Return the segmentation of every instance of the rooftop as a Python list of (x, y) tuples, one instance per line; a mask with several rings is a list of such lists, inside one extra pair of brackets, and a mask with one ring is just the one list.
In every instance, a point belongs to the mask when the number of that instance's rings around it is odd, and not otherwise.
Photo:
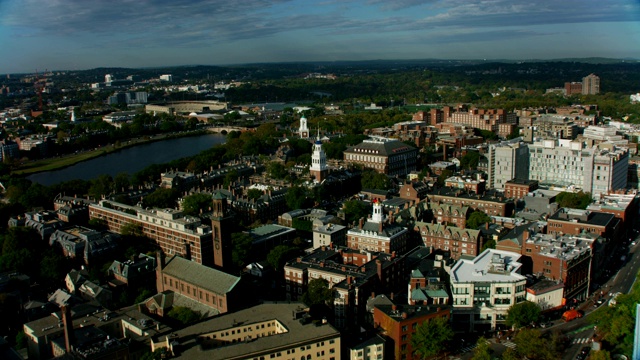
[(212, 292), (223, 295), (231, 291), (239, 282), (240, 278), (215, 269), (210, 268), (192, 261), (187, 260), (179, 256), (175, 255), (168, 261), (163, 269), (163, 273), (185, 281)]
[(451, 274), (452, 282), (462, 283), (483, 282), (514, 282), (526, 279), (519, 272), (522, 265), (519, 261), (521, 255), (517, 253), (506, 251), (491, 249), (487, 249), (475, 258), (470, 260), (462, 259), (457, 262), (451, 270)]
[[(282, 303), (278, 304), (262, 304), (247, 309), (213, 318), (188, 327), (175, 333), (175, 339), (180, 345), (180, 356), (189, 359), (218, 359), (251, 358), (262, 353), (268, 353), (276, 349), (314, 342), (332, 339), (340, 337), (340, 333), (329, 324), (322, 324), (304, 320), (291, 315), (304, 311), (304, 305), (300, 303)], [(236, 342), (213, 348), (208, 348), (202, 344), (202, 337), (213, 332), (247, 326), (253, 324), (261, 323), (268, 321), (278, 321), (285, 330), (274, 335), (256, 338), (249, 341)]]

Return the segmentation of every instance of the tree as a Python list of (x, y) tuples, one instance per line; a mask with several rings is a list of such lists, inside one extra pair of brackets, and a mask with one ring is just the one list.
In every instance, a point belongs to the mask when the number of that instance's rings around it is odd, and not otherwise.
[(592, 199), (591, 194), (580, 191), (576, 193), (562, 192), (556, 196), (556, 201), (559, 207), (563, 207), (581, 209), (585, 209), (591, 203)]
[(450, 170), (446, 169), (441, 172), (441, 173), (437, 178), (437, 182), (439, 186), (444, 186), (445, 184), (446, 179), (452, 176), (453, 174), (454, 173)]
[(478, 229), (482, 224), (489, 223), (491, 222), (491, 218), (485, 213), (479, 210), (477, 210), (470, 214), (470, 215), (466, 222), (466, 227), (472, 229)]
[(174, 306), (168, 313), (167, 315), (171, 318), (175, 319), (183, 325), (191, 324), (201, 319), (201, 315), (199, 313), (192, 310), (190, 308), (178, 306)]
[(254, 188), (247, 190), (247, 197), (250, 199), (257, 199), (264, 195), (263, 191), (259, 189)]
[(482, 336), (477, 340), (476, 347), (473, 353), (473, 358), (472, 356), (471, 360), (491, 360), (491, 350), (489, 346), (489, 342), (483, 337)]
[(232, 260), (235, 265), (239, 268), (243, 267), (248, 261), (250, 256), (252, 243), (253, 239), (249, 234), (242, 232), (235, 232), (237, 233), (232, 233), (231, 238), (233, 246), (232, 253)]
[(362, 173), (362, 178), (361, 180), (362, 188), (369, 189), (377, 189), (386, 190), (390, 188), (391, 184), (390, 180), (387, 175), (383, 174), (371, 169), (365, 169)]
[(411, 336), (411, 346), (415, 355), (419, 356), (419, 358), (426, 358), (437, 355), (446, 349), (447, 343), (452, 339), (454, 334), (446, 317), (438, 317), (428, 320), (417, 326), (416, 332)]
[(171, 188), (173, 189), (158, 188), (152, 193), (147, 196), (143, 199), (143, 203), (145, 207), (168, 208), (174, 208), (178, 199), (180, 194), (178, 190)]
[(285, 200), (289, 209), (294, 210), (303, 208), (311, 205), (308, 196), (308, 192), (306, 188), (299, 186), (291, 186), (287, 191), (285, 195)]
[(209, 209), (212, 205), (212, 200), (211, 195), (206, 194), (202, 193), (197, 193), (195, 194), (189, 195), (183, 198), (182, 203), (182, 207), (184, 214), (194, 216), (198, 216), (201, 212)]
[(120, 230), (121, 235), (131, 237), (145, 237), (142, 227), (140, 224), (132, 223), (127, 223), (121, 227), (121, 232)]
[(333, 300), (333, 290), (329, 288), (328, 280), (322, 279), (312, 279), (308, 284), (306, 292), (302, 295), (302, 301), (306, 304), (310, 306), (319, 305), (325, 305)]
[(269, 252), (267, 256), (267, 261), (272, 268), (277, 271), (281, 270), (284, 266), (287, 261), (293, 258), (299, 254), (300, 249), (296, 247), (284, 245), (278, 245)]
[(612, 358), (610, 353), (606, 350), (597, 350), (599, 351), (594, 351), (590, 353), (589, 359), (592, 360), (611, 360)]
[(561, 358), (547, 339), (543, 337), (539, 331), (532, 329), (523, 329), (514, 337), (513, 341), (516, 345), (516, 354), (521, 358), (525, 358), (533, 360), (552, 360)]
[(541, 309), (538, 305), (529, 301), (525, 301), (514, 305), (510, 307), (507, 313), (506, 321), (507, 325), (512, 326), (516, 328), (520, 328), (529, 325), (529, 324), (537, 322), (540, 316)]
[(357, 200), (348, 200), (343, 205), (343, 210), (345, 214), (345, 219), (348, 224), (357, 223), (361, 217), (366, 217), (371, 211), (371, 207), (367, 204), (361, 201)]
[(275, 179), (284, 179), (287, 175), (288, 173), (284, 165), (280, 162), (276, 161), (273, 161), (269, 163), (267, 170), (269, 176)]
[(476, 169), (478, 165), (480, 157), (480, 154), (476, 151), (467, 151), (465, 155), (461, 157), (460, 162), (460, 167), (463, 169)]

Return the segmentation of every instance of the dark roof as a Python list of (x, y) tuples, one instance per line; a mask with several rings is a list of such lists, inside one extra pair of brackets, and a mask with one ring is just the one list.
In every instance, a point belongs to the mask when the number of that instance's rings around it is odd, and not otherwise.
[[(400, 304), (396, 305), (380, 305), (376, 306), (376, 308), (395, 320), (398, 321), (408, 320), (421, 317), (426, 316), (437, 313), (439, 311), (450, 309), (449, 305), (413, 305)], [(406, 319), (403, 319), (403, 312), (407, 315)]]
[(370, 154), (389, 156), (395, 154), (407, 152), (412, 151), (416, 151), (416, 148), (405, 143), (397, 140), (389, 140), (391, 141), (379, 142), (369, 141), (365, 141), (355, 146), (347, 148), (344, 152), (351, 153), (368, 153), (365, 151), (374, 151), (369, 153)]
[(383, 338), (379, 335), (376, 335), (352, 347), (353, 350), (363, 349), (366, 347), (374, 345), (381, 345), (385, 343), (385, 339)]
[(599, 212), (597, 211), (580, 210), (567, 208), (561, 208), (548, 218), (551, 220), (571, 222), (576, 222), (580, 224), (587, 224), (597, 226), (607, 226), (616, 217), (612, 214)]
[(240, 278), (206, 266), (185, 259), (179, 256), (175, 255), (168, 262), (162, 271), (163, 273), (174, 277), (202, 288), (222, 295), (231, 292), (240, 280)]

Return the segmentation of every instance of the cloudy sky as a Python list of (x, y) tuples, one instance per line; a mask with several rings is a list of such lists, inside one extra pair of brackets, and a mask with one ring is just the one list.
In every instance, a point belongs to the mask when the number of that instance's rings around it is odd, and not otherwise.
[(0, 0), (0, 73), (32, 72), (36, 69), (63, 70), (113, 66), (124, 67), (205, 64), (213, 65), (261, 62), (396, 59), (542, 59), (576, 57), (640, 58), (640, 0), (282, 0)]

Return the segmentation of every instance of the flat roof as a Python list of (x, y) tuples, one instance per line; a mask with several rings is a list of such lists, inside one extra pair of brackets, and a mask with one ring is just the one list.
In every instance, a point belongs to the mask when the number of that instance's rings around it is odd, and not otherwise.
[[(460, 283), (485, 282), (515, 282), (526, 278), (519, 273), (522, 264), (518, 261), (522, 255), (514, 252), (492, 249), (487, 249), (472, 260), (460, 259), (451, 270), (451, 277), (453, 282)], [(495, 271), (501, 264), (505, 271)]]

